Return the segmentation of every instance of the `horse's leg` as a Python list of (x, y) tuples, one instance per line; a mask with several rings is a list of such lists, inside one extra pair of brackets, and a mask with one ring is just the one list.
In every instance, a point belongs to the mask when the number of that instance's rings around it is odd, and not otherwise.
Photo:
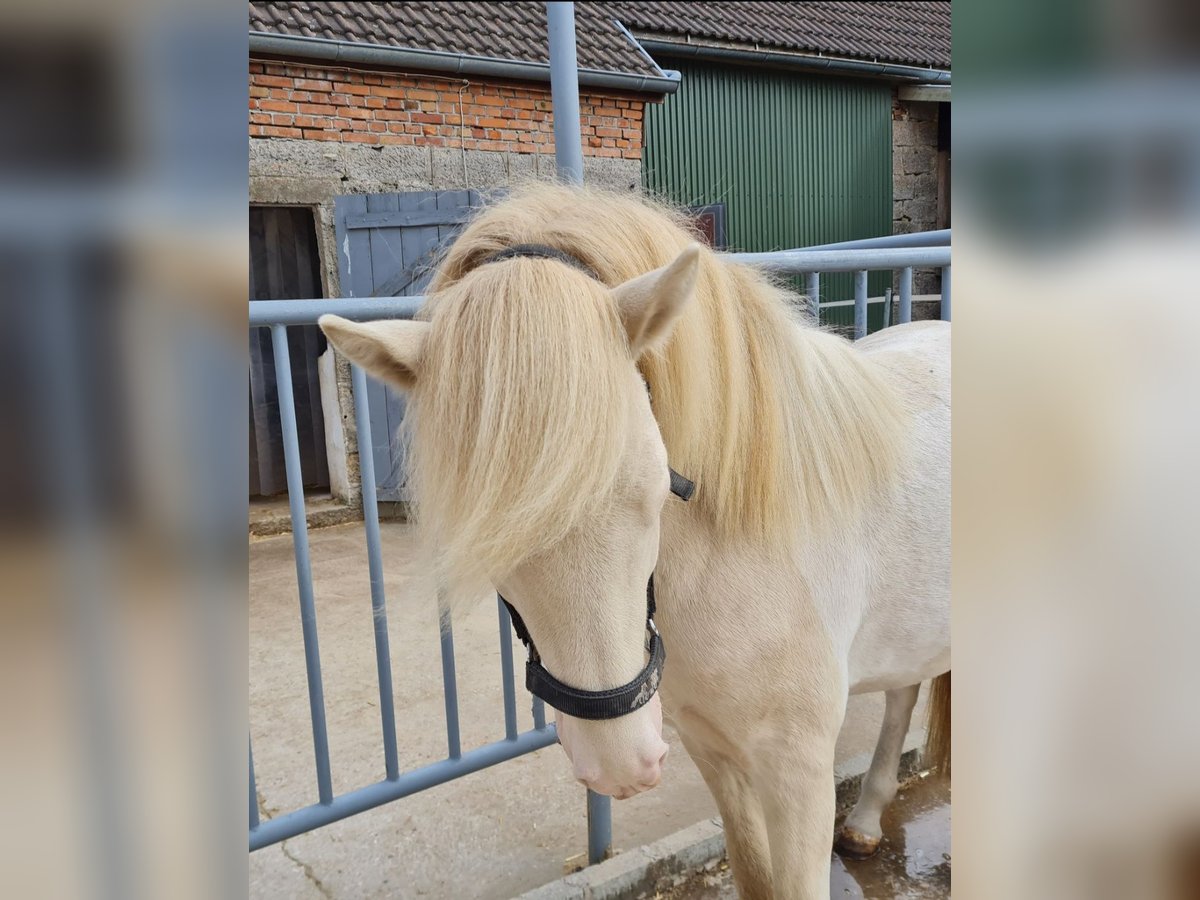
[(812, 731), (800, 732), (789, 728), (771, 753), (763, 753), (755, 763), (753, 780), (763, 804), (769, 837), (774, 900), (824, 900), (829, 897), (831, 854), (829, 839), (835, 820), (834, 751), (840, 716), (836, 716)]
[(746, 772), (730, 760), (701, 743), (689, 739), (681, 732), (685, 746), (699, 769), (716, 801), (722, 817), (728, 855), (739, 897), (743, 900), (771, 900), (771, 869), (767, 831), (762, 804)]
[(919, 691), (920, 684), (886, 691), (886, 705), (880, 736), (868, 771), (863, 780), (859, 799), (837, 835), (835, 845), (838, 852), (850, 858), (861, 859), (871, 856), (878, 849), (882, 835), (880, 821), (883, 811), (894, 798), (898, 788), (898, 769), (903, 746)]

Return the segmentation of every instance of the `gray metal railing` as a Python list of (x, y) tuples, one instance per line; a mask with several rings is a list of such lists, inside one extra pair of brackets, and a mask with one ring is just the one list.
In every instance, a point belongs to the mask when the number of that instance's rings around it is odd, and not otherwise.
[[(463, 751), (460, 739), (453, 637), (449, 611), (441, 604), (441, 653), (446, 718), (447, 758), (403, 773), (398, 759), (395, 709), (388, 638), (381, 541), (372, 453), (359, 453), (364, 522), (370, 580), (370, 614), (373, 619), (385, 779), (336, 797), (333, 793), (315, 601), (299, 455), (299, 442), (292, 390), (287, 325), (314, 324), (320, 315), (331, 312), (353, 319), (411, 318), (423, 298), (254, 301), (249, 304), (249, 326), (270, 328), (275, 361), (303, 639), (316, 771), (317, 803), (261, 822), (257, 807), (253, 751), (249, 758), (250, 785), (249, 846), (252, 851), (557, 742), (554, 723), (547, 724), (543, 702), (532, 697), (533, 729), (518, 732), (511, 626), (508, 611), (498, 602), (505, 739)], [(351, 365), (356, 428), (360, 448), (372, 446), (365, 372)], [(594, 814), (589, 800), (589, 847), (602, 859), (612, 842), (606, 817)]]
[[(911, 322), (913, 274), (915, 268), (938, 269), (942, 276), (941, 319), (949, 321), (951, 317), (951, 259), (950, 234), (948, 230), (868, 239), (810, 248), (758, 253), (728, 253), (728, 258), (779, 274), (807, 276), (805, 290), (814, 320), (820, 321), (821, 300), (820, 277), (823, 273), (854, 272), (854, 338), (859, 339), (867, 334), (867, 275), (869, 271), (899, 271), (899, 291), (898, 324)], [(885, 315), (885, 326), (890, 323), (890, 315)]]

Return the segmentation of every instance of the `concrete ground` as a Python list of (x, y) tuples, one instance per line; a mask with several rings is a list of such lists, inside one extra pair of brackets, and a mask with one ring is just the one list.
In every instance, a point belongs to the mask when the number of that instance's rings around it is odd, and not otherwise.
[[(562, 750), (550, 747), (255, 852), (250, 857), (250, 895), (258, 900), (273, 898), (508, 898), (560, 877), (586, 847), (585, 791), (574, 781)], [(250, 539), (250, 717), (260, 812), (264, 819), (316, 802), (315, 775), (291, 536)], [(367, 561), (361, 521), (309, 532), (335, 794), (377, 782), (384, 777)], [(399, 750), (402, 771), (445, 758), (446, 745), (436, 605), (407, 524), (386, 522), (381, 526)], [(494, 601), (485, 599), (456, 615), (454, 629), (463, 749), (503, 738), (498, 619)], [(718, 813), (699, 773), (670, 727), (665, 737), (672, 748), (660, 787), (613, 806), (613, 839), (618, 850), (647, 844)], [(872, 751), (883, 709), (882, 695), (853, 696), (837, 749), (842, 761)], [(527, 693), (518, 687), (520, 730), (532, 727)], [(512, 640), (519, 681), (524, 649)], [(924, 694), (913, 722), (921, 727)]]
[[(914, 778), (903, 787), (883, 818), (885, 839), (878, 853), (869, 859), (857, 861), (832, 855), (830, 896), (834, 900), (946, 900), (951, 896), (950, 787), (946, 780)], [(664, 895), (662, 900), (738, 900), (729, 866), (724, 862), (713, 872), (700, 874)]]

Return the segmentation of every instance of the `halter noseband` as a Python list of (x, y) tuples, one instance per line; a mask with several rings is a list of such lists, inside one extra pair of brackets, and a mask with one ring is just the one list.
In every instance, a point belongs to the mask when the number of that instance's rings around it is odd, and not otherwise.
[[(646, 603), (646, 621), (648, 662), (635, 678), (624, 685), (611, 689), (592, 691), (574, 688), (557, 679), (545, 669), (531, 635), (517, 610), (501, 595), (501, 600), (508, 609), (515, 632), (528, 651), (526, 667), (526, 687), (529, 692), (563, 714), (583, 719), (602, 720), (617, 718), (633, 712), (648, 703), (658, 689), (665, 660), (665, 648), (654, 621), (656, 605), (652, 572), (647, 582)], [(556, 248), (534, 244), (523, 244), (500, 251), (485, 259), (484, 264), (520, 257), (554, 260), (568, 265), (599, 281), (594, 271), (582, 261)], [(694, 483), (670, 468), (670, 491), (684, 501), (689, 500), (695, 491)]]

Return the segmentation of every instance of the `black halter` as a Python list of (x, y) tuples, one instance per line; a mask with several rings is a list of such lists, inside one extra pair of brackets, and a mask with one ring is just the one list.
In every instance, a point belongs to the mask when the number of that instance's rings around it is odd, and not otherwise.
[[(526, 687), (529, 692), (563, 714), (583, 719), (600, 720), (617, 718), (633, 712), (648, 703), (658, 689), (665, 660), (665, 648), (654, 621), (656, 609), (653, 576), (652, 572), (647, 582), (646, 603), (647, 607), (646, 620), (648, 662), (634, 679), (622, 686), (605, 690), (591, 691), (574, 688), (558, 680), (545, 669), (531, 635), (517, 610), (503, 596), (499, 597), (509, 611), (515, 632), (528, 651), (526, 667)], [(554, 260), (571, 266), (593, 278), (598, 278), (591, 268), (571, 255), (552, 247), (531, 244), (515, 246), (498, 252), (485, 260), (485, 264), (520, 257)], [(670, 491), (685, 502), (690, 499), (695, 489), (694, 483), (670, 468)]]
[[(634, 712), (650, 700), (658, 688), (665, 659), (665, 648), (654, 621), (656, 608), (653, 574), (648, 578), (646, 624), (649, 660), (644, 668), (629, 682), (617, 688), (595, 691), (573, 688), (554, 677), (542, 665), (540, 655), (519, 613), (504, 597), (500, 597), (509, 611), (515, 632), (528, 651), (526, 667), (526, 687), (530, 693), (564, 714), (583, 719), (599, 720), (616, 718)], [(688, 500), (694, 491), (694, 483), (671, 469), (670, 473), (671, 491), (682, 500)]]

